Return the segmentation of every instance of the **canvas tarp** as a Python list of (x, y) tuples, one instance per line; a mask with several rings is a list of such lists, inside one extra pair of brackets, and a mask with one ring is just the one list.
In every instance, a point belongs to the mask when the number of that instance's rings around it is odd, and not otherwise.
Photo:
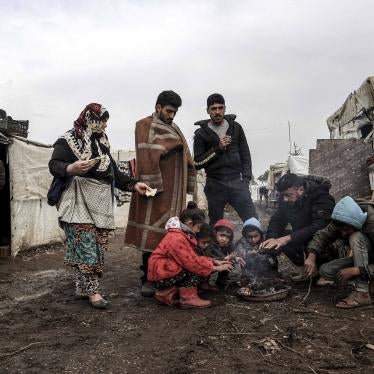
[(52, 179), (48, 169), (48, 163), (52, 153), (52, 148), (47, 146), (40, 146), (28, 141), (22, 141), (14, 138), (12, 143), (8, 147), (8, 154), (10, 178), (11, 232), (11, 250), (13, 257), (20, 251), (36, 246), (58, 242), (63, 242), (64, 238), (64, 234), (57, 224), (57, 213), (56, 208), (48, 205), (46, 197)]
[[(59, 229), (56, 208), (48, 205), (46, 196), (52, 179), (48, 169), (48, 165), (53, 149), (51, 146), (45, 145), (31, 141), (18, 138), (12, 138), (13, 142), (8, 147), (8, 153), (10, 176), (11, 206), (11, 249), (13, 257), (20, 251), (37, 246), (61, 242), (65, 239), (63, 230)], [(119, 207), (115, 206), (114, 212), (115, 216), (116, 227), (123, 228), (127, 225), (129, 202)], [(113, 158), (117, 161), (126, 161), (135, 157), (135, 151), (112, 151)]]
[(363, 138), (361, 131), (365, 125), (372, 125), (374, 117), (374, 77), (368, 77), (357, 90), (350, 94), (341, 107), (327, 119), (327, 123), (330, 133), (330, 138), (334, 139)]
[(309, 171), (309, 159), (303, 156), (300, 156), (290, 155), (288, 159), (287, 164), (289, 172), (299, 175), (308, 175)]

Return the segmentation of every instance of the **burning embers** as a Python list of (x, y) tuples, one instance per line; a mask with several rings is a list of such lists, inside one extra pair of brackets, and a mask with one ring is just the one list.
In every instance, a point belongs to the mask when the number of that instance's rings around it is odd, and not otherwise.
[(282, 282), (275, 278), (254, 278), (250, 279), (246, 282), (243, 277), (242, 282), (243, 287), (239, 288), (237, 292), (239, 296), (246, 300), (251, 301), (275, 301), (283, 299), (289, 294), (290, 287), (284, 285)]
[(278, 266), (278, 262), (276, 257), (260, 251), (256, 247), (248, 251), (242, 251), (245, 253), (236, 253), (240, 255), (240, 262), (236, 256), (235, 261), (235, 269), (229, 273), (230, 283), (235, 283), (242, 287), (238, 289), (237, 294), (244, 299), (250, 301), (273, 301), (280, 300), (286, 297), (290, 289), (290, 287), (284, 285), (283, 281), (279, 279)]

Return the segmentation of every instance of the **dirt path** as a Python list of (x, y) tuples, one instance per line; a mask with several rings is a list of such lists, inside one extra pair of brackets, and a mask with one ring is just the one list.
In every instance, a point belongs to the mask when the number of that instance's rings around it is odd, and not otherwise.
[[(107, 311), (93, 310), (83, 301), (74, 301), (72, 296), (74, 292), (69, 270), (62, 265), (63, 249), (59, 248), (25, 257), (19, 257), (13, 262), (3, 262), (0, 266), (0, 373), (164, 373), (168, 374), (199, 373), (223, 374), (242, 373), (373, 373), (374, 352), (364, 346), (369, 342), (374, 344), (374, 309), (368, 309), (350, 311), (337, 311), (333, 304), (347, 291), (332, 287), (325, 289), (313, 288), (305, 306), (299, 303), (307, 292), (308, 284), (291, 289), (293, 294), (284, 301), (265, 304), (253, 304), (239, 300), (233, 292), (205, 296), (213, 299), (215, 306), (209, 310), (185, 311), (159, 306), (151, 299), (143, 299), (139, 294), (139, 253), (134, 250), (122, 247), (123, 238), (119, 235), (111, 240), (102, 288), (113, 304)], [(264, 349), (264, 342), (273, 339), (274, 349)]]

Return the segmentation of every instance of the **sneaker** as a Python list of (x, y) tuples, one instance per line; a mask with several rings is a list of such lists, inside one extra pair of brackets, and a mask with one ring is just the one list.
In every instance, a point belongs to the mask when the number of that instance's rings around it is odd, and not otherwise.
[(155, 288), (152, 282), (147, 281), (143, 283), (141, 287), (141, 292), (142, 296), (147, 297), (153, 297), (155, 293)]

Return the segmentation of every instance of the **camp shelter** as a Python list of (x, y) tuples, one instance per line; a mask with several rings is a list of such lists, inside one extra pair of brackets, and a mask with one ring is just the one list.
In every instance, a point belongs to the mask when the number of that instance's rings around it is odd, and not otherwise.
[(275, 185), (280, 178), (280, 177), (289, 172), (302, 176), (303, 175), (308, 175), (309, 171), (309, 159), (304, 156), (300, 155), (289, 155), (286, 163), (278, 163), (270, 165), (267, 183), (267, 187), (271, 190), (275, 190)]
[(308, 175), (309, 171), (309, 160), (307, 157), (300, 155), (290, 155), (288, 158), (287, 162), (287, 166), (290, 173), (293, 173), (301, 176), (304, 175)]
[(49, 145), (42, 144), (19, 137), (11, 137), (12, 142), (7, 148), (9, 171), (10, 201), (11, 252), (14, 257), (18, 252), (32, 247), (60, 242), (64, 242), (64, 234), (57, 224), (57, 213), (56, 208), (48, 205), (46, 196), (52, 179), (48, 169), (48, 163), (52, 153), (52, 147)]
[(373, 133), (374, 107), (374, 77), (368, 77), (361, 85), (359, 88), (351, 93), (340, 108), (333, 113), (327, 120), (327, 125), (330, 132), (330, 139), (371, 138)]
[(268, 188), (271, 190), (275, 190), (275, 185), (282, 175), (286, 174), (288, 170), (288, 168), (287, 163), (275, 163), (277, 164), (270, 165), (269, 169), (268, 180), (267, 185), (268, 183)]
[[(2, 219), (10, 226), (10, 243), (11, 253), (14, 257), (18, 252), (34, 247), (64, 242), (64, 233), (58, 225), (56, 208), (48, 205), (47, 200), (47, 193), (53, 177), (49, 173), (48, 164), (53, 150), (52, 146), (40, 143), (16, 136), (6, 137), (2, 134), (1, 139), (7, 138), (7, 145), (2, 142), (7, 151), (3, 157), (8, 171), (7, 175), (8, 195), (2, 193), (1, 210)], [(117, 228), (124, 228), (127, 222), (129, 200), (119, 207), (115, 206), (115, 220)], [(135, 151), (112, 151), (113, 158), (117, 161), (126, 161), (134, 157)], [(10, 213), (6, 214), (3, 209), (9, 203)]]

